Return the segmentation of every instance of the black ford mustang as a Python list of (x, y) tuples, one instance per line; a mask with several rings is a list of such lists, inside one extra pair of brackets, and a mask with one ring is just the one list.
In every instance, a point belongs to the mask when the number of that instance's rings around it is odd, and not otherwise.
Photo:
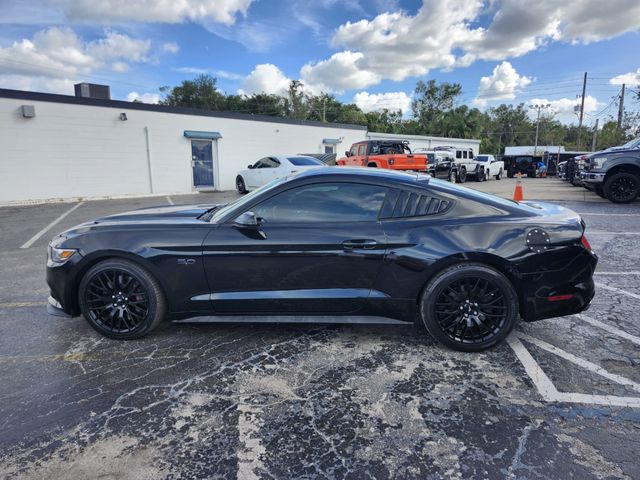
[(526, 322), (584, 311), (594, 295), (593, 273), (598, 261), (584, 236), (584, 224), (575, 212), (555, 205), (529, 202), (519, 204), (424, 176), (370, 169), (333, 168), (316, 169), (274, 182), (227, 205), (170, 206), (144, 209), (102, 218), (75, 227), (54, 238), (49, 247), (47, 278), (51, 291), (50, 310), (76, 315), (82, 313), (96, 331), (113, 338), (128, 339), (145, 336), (162, 320), (221, 314), (295, 314), (376, 315), (412, 322), (419, 318), (432, 336), (448, 346), (465, 351), (483, 350), (504, 338), (521, 316)]

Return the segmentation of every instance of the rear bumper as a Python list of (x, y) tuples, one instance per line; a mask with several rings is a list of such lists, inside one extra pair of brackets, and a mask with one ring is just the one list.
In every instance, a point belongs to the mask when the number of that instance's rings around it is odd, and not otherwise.
[(579, 313), (588, 309), (595, 293), (595, 288), (593, 276), (598, 260), (596, 255), (579, 246), (574, 248), (581, 248), (581, 252), (561, 270), (537, 273), (529, 279), (524, 282), (525, 288), (523, 297), (524, 303), (521, 313), (524, 321), (535, 321), (555, 317), (559, 317)]

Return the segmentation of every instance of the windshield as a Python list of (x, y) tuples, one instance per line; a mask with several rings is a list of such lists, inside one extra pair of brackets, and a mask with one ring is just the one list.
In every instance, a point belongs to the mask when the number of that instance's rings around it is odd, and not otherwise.
[(489, 160), (487, 159), (490, 158), (486, 155), (479, 155), (476, 157), (477, 161), (485, 162)]
[(302, 156), (298, 157), (286, 157), (294, 166), (310, 166), (325, 165), (321, 161), (311, 157), (305, 157)]
[(629, 149), (640, 148), (640, 137), (639, 137), (628, 142), (619, 148), (624, 149)]
[(229, 212), (237, 207), (241, 207), (243, 205), (249, 204), (257, 195), (272, 189), (283, 183), (291, 178), (290, 176), (286, 176), (274, 180), (267, 184), (253, 191), (216, 210), (209, 221), (215, 224)]

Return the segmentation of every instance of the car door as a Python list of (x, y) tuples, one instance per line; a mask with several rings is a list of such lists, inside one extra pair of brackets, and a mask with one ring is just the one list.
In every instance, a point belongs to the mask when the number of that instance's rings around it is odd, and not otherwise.
[(265, 157), (256, 162), (252, 167), (247, 173), (246, 184), (250, 189), (254, 189), (259, 187), (263, 185), (262, 176), (263, 178), (265, 163)]
[(378, 216), (387, 191), (387, 187), (358, 183), (332, 182), (303, 185), (279, 193), (254, 205), (242, 207), (255, 213), (261, 223), (260, 228), (249, 228), (235, 224), (231, 219), (213, 229), (203, 243), (204, 262), (211, 293), (211, 303), (214, 311), (220, 313), (330, 313), (356, 312), (370, 295), (378, 295), (370, 290), (382, 265), (386, 247), (386, 240)]
[(263, 166), (261, 170), (260, 186), (265, 185), (270, 182), (278, 178), (287, 174), (286, 168), (282, 168), (281, 162), (277, 158), (271, 157), (266, 157), (263, 161)]

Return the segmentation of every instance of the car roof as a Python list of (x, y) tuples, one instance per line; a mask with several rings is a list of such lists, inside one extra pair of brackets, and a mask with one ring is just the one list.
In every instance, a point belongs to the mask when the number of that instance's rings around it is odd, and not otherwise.
[(347, 167), (329, 166), (329, 167), (317, 170), (309, 170), (297, 174), (296, 178), (322, 177), (331, 178), (342, 178), (378, 180), (386, 180), (399, 183), (412, 184), (428, 182), (431, 177), (425, 174), (401, 172), (387, 169), (381, 169), (365, 167)]

